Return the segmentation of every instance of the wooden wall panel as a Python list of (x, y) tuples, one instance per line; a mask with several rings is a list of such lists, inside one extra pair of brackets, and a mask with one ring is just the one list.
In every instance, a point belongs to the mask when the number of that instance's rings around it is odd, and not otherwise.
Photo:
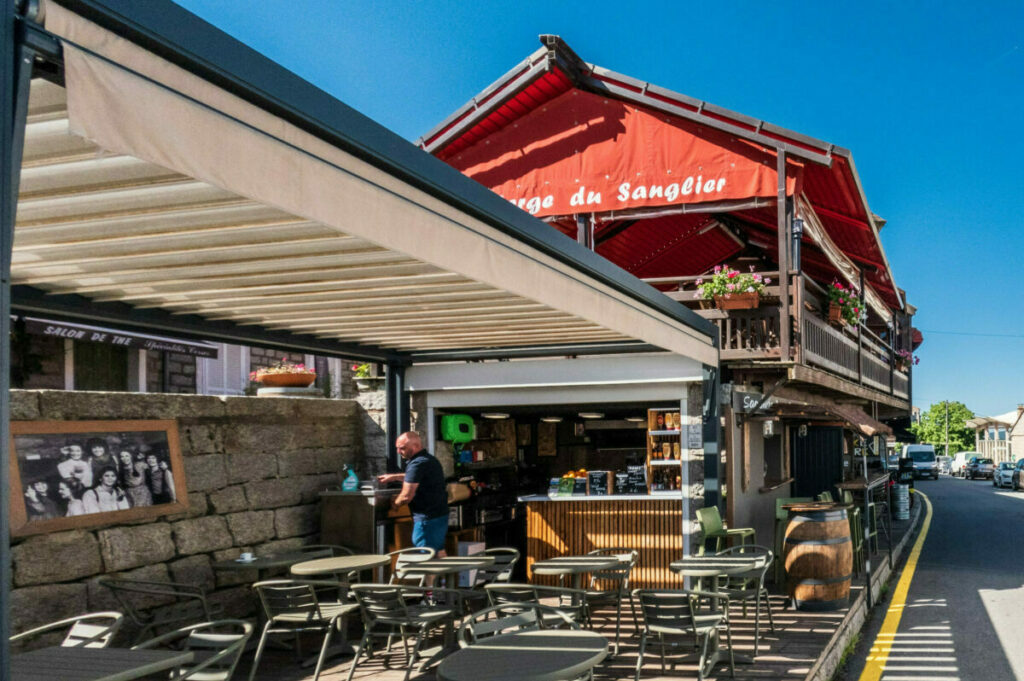
[[(683, 556), (681, 528), (683, 523), (680, 499), (646, 499), (642, 500), (596, 500), (527, 502), (527, 573), (532, 576), (532, 566), (535, 561), (563, 555), (582, 555), (599, 548), (624, 547), (639, 550), (639, 560), (633, 572), (631, 584), (634, 588), (682, 588), (682, 579), (668, 569), (669, 563)], [(536, 577), (537, 583), (558, 584), (558, 577)]]

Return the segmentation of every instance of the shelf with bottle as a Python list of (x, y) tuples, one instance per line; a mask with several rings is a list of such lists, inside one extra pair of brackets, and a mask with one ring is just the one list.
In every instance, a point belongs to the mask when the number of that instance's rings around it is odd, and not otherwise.
[(657, 470), (652, 470), (650, 478), (650, 491), (652, 494), (663, 493), (676, 493), (681, 491), (682, 485), (681, 473), (670, 470), (659, 469)]
[(651, 466), (679, 466), (682, 462), (676, 459), (653, 459), (649, 462)]

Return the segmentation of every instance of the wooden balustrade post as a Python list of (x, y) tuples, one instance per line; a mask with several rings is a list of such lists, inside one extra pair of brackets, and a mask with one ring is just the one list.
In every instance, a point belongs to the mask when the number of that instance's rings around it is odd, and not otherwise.
[(786, 182), (786, 151), (779, 149), (777, 156), (777, 223), (780, 299), (780, 360), (785, 363), (791, 360), (791, 325), (789, 287), (790, 212), (787, 199)]

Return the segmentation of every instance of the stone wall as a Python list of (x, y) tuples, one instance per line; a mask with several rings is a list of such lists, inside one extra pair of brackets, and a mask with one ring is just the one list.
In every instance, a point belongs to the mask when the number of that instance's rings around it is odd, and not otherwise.
[(211, 601), (223, 605), (227, 616), (244, 616), (255, 608), (255, 598), (235, 572), (214, 572), (211, 562), (237, 557), (242, 550), (268, 554), (318, 540), (318, 492), (338, 484), (341, 465), (349, 463), (363, 474), (365, 412), (354, 400), (286, 399), (126, 393), (15, 391), (11, 393), (11, 421), (40, 420), (177, 419), (190, 505), (186, 513), (109, 526), (39, 535), (13, 541), (13, 587), (10, 608), (14, 632), (78, 613), (118, 608), (108, 591), (97, 584), (99, 576), (114, 575), (140, 579), (182, 581), (208, 588)]

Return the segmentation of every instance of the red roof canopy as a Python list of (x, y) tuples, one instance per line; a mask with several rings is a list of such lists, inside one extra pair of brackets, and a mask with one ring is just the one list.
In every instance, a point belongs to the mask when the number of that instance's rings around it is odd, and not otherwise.
[[(596, 251), (639, 277), (698, 275), (742, 251), (741, 242), (719, 227), (707, 228), (714, 214), (728, 213), (742, 224), (746, 240), (777, 261), (776, 157), (781, 149), (787, 153), (787, 196), (804, 195), (834, 244), (863, 271), (865, 279), (892, 309), (903, 308), (849, 151), (583, 62), (558, 37), (542, 36), (544, 46), (421, 139), (421, 146), (514, 203), (574, 236), (576, 227), (567, 217), (578, 213), (593, 214), (597, 223)], [(813, 278), (828, 281), (838, 274), (831, 262), (804, 236), (803, 268)], [(637, 211), (673, 209), (703, 211), (638, 219)]]

